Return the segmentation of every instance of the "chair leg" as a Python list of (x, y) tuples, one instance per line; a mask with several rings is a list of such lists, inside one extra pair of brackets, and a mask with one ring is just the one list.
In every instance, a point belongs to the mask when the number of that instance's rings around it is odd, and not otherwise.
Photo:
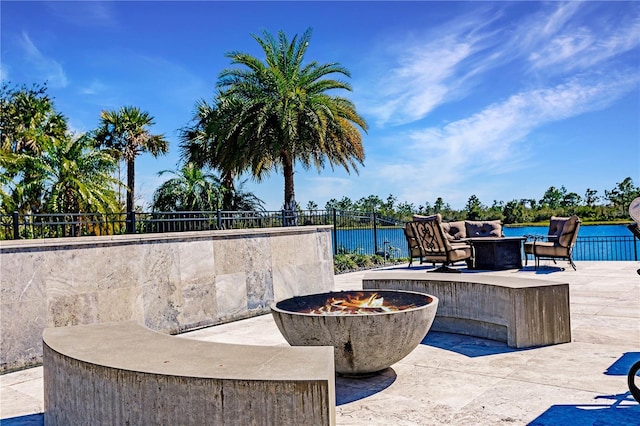
[(574, 271), (577, 271), (577, 269), (575, 264), (572, 259), (572, 257), (569, 257), (569, 262), (572, 267), (573, 267)]
[(438, 268), (431, 270), (426, 271), (429, 272), (433, 272), (452, 273), (461, 273), (461, 271), (453, 268), (450, 268), (448, 265), (444, 264)]

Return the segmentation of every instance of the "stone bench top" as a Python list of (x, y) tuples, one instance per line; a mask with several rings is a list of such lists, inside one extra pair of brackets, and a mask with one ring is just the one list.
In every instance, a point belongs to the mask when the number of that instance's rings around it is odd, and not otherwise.
[(503, 276), (474, 274), (470, 273), (455, 274), (449, 273), (424, 272), (419, 275), (414, 271), (375, 271), (367, 273), (363, 276), (363, 281), (383, 279), (387, 280), (391, 279), (396, 281), (400, 280), (421, 281), (463, 283), (483, 284), (515, 289), (521, 288), (540, 287), (567, 285), (567, 283), (537, 279)]
[(200, 341), (168, 335), (151, 330), (133, 321), (44, 329), (43, 340), (52, 350), (77, 360), (111, 368), (153, 374), (189, 377), (240, 380), (321, 380), (334, 375), (333, 347), (254, 346)]
[(386, 270), (367, 273), (362, 277), (363, 288), (367, 290), (382, 289), (394, 289), (420, 291), (436, 296), (439, 300), (438, 310), (431, 330), (465, 334), (507, 342), (510, 347), (521, 348), (571, 342), (569, 299), (569, 284), (545, 280), (471, 273), (458, 274), (417, 271), (392, 271)]

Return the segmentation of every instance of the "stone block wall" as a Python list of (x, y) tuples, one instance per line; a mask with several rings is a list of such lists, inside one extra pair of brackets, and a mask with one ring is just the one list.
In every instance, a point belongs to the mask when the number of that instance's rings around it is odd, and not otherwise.
[(178, 233), (47, 239), (40, 240), (0, 241), (0, 373), (42, 363), (42, 332), (44, 328), (132, 320), (158, 331), (173, 334), (269, 312), (270, 302), (298, 295), (328, 291), (333, 288), (333, 264), (331, 246), (331, 228), (324, 226), (210, 231)]

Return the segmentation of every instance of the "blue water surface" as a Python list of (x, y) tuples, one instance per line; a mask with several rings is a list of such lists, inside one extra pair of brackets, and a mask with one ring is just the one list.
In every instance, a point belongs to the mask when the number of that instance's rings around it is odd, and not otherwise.
[[(640, 253), (640, 241), (634, 239), (633, 235), (626, 225), (584, 225), (579, 228), (578, 238), (573, 255), (574, 260), (615, 260), (622, 261), (637, 260)], [(373, 229), (335, 230), (334, 241), (334, 249), (365, 254), (384, 253), (392, 257), (407, 257), (408, 253), (406, 240), (402, 228), (379, 228), (376, 232), (374, 241)], [(534, 235), (543, 236), (547, 234), (548, 227), (503, 227), (503, 235), (508, 237)]]

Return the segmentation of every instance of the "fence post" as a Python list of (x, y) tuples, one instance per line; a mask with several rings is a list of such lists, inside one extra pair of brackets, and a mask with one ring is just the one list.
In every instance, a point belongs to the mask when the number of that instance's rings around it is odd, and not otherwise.
[(337, 255), (338, 242), (337, 239), (337, 212), (335, 208), (333, 208), (333, 231), (334, 251), (334, 255)]
[(13, 238), (17, 240), (18, 238), (19, 240), (19, 216), (17, 211), (14, 211), (12, 215), (13, 217)]
[(221, 211), (219, 210), (217, 210), (217, 228), (218, 230), (222, 229), (222, 218)]
[(131, 234), (135, 233), (135, 212), (131, 211), (127, 213), (126, 228), (126, 233)]
[(375, 209), (372, 213), (373, 225), (373, 229), (374, 249), (374, 255), (378, 253), (377, 238), (377, 226), (376, 222), (377, 222), (376, 218), (376, 214)]

